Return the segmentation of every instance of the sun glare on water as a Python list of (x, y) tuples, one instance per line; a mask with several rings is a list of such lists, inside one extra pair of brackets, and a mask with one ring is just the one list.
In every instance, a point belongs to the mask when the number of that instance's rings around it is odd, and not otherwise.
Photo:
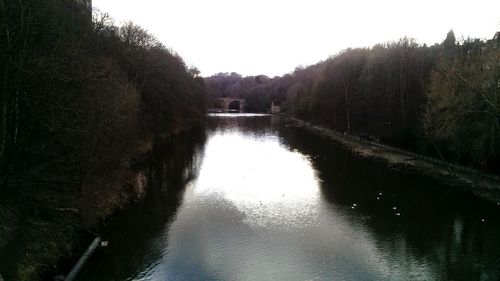
[[(315, 206), (319, 199), (319, 185), (314, 171), (308, 158), (297, 152), (291, 152), (281, 145), (277, 136), (268, 136), (262, 139), (249, 138), (233, 132), (216, 134), (208, 143), (206, 149), (205, 165), (203, 167), (190, 195), (192, 200), (202, 200), (215, 197), (219, 200), (227, 201), (245, 215), (244, 221), (254, 226), (264, 226), (270, 224), (307, 225), (304, 220), (314, 223)], [(217, 164), (208, 162), (217, 161)]]

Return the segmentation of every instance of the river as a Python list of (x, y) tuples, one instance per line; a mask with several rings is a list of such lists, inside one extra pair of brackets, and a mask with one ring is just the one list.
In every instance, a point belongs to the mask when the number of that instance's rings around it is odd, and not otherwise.
[(145, 170), (149, 179), (149, 196), (118, 214), (100, 229), (103, 239), (109, 241), (108, 247), (100, 248), (85, 266), (77, 280), (108, 281), (246, 280), (427, 280), (500, 280), (500, 206), (462, 194), (422, 176), (399, 174), (377, 161), (358, 158), (335, 143), (297, 127), (276, 116), (253, 114), (214, 114), (207, 117), (206, 128), (194, 137), (186, 137), (155, 154), (155, 158)]

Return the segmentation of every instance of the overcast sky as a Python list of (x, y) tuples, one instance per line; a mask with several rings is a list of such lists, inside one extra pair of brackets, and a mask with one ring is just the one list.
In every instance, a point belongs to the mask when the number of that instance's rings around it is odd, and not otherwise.
[(315, 63), (348, 47), (371, 46), (378, 43), (396, 40), (405, 36), (415, 38), (420, 43), (434, 44), (443, 40), (450, 29), (454, 30), (457, 37), (492, 38), (495, 32), (500, 30), (500, 0), (476, 0), (472, 1), (452, 0), (423, 0), (415, 1), (393, 0), (305, 0), (299, 1), (289, 0), (93, 0), (94, 7), (111, 14), (118, 25), (126, 20), (131, 20), (148, 30), (167, 46), (181, 55), (188, 65), (196, 66), (205, 77), (220, 72), (237, 72), (244, 75), (252, 75), (263, 74), (273, 76), (291, 72), (298, 65), (306, 66)]

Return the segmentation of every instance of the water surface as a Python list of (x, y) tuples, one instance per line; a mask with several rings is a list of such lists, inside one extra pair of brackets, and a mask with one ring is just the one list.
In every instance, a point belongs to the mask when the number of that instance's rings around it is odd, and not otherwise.
[(107, 281), (146, 280), (428, 280), (500, 280), (500, 207), (450, 190), (424, 177), (398, 174), (377, 162), (357, 158), (337, 145), (273, 116), (245, 114), (216, 114), (208, 117), (206, 131), (194, 137), (189, 136), (160, 150), (148, 169), (151, 196), (112, 219), (102, 230), (104, 240), (109, 240), (109, 247), (100, 249), (85, 267), (78, 280)]

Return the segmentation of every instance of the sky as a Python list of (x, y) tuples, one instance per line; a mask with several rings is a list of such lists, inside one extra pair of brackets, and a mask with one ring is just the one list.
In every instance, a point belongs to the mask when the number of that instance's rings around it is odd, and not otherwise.
[(424, 0), (416, 1), (392, 0), (210, 0), (93, 0), (93, 7), (110, 14), (118, 25), (129, 19), (152, 33), (164, 44), (179, 54), (189, 66), (197, 67), (203, 76), (209, 76), (221, 72), (235, 72), (245, 75), (267, 75), (271, 77), (291, 72), (298, 66), (307, 66), (328, 58), (349, 47), (369, 47), (375, 44), (398, 40), (405, 36), (414, 38), (420, 43), (433, 44), (442, 42), (449, 30), (453, 29), (457, 38), (464, 37), (491, 39), (496, 31), (500, 31), (500, 0)]

